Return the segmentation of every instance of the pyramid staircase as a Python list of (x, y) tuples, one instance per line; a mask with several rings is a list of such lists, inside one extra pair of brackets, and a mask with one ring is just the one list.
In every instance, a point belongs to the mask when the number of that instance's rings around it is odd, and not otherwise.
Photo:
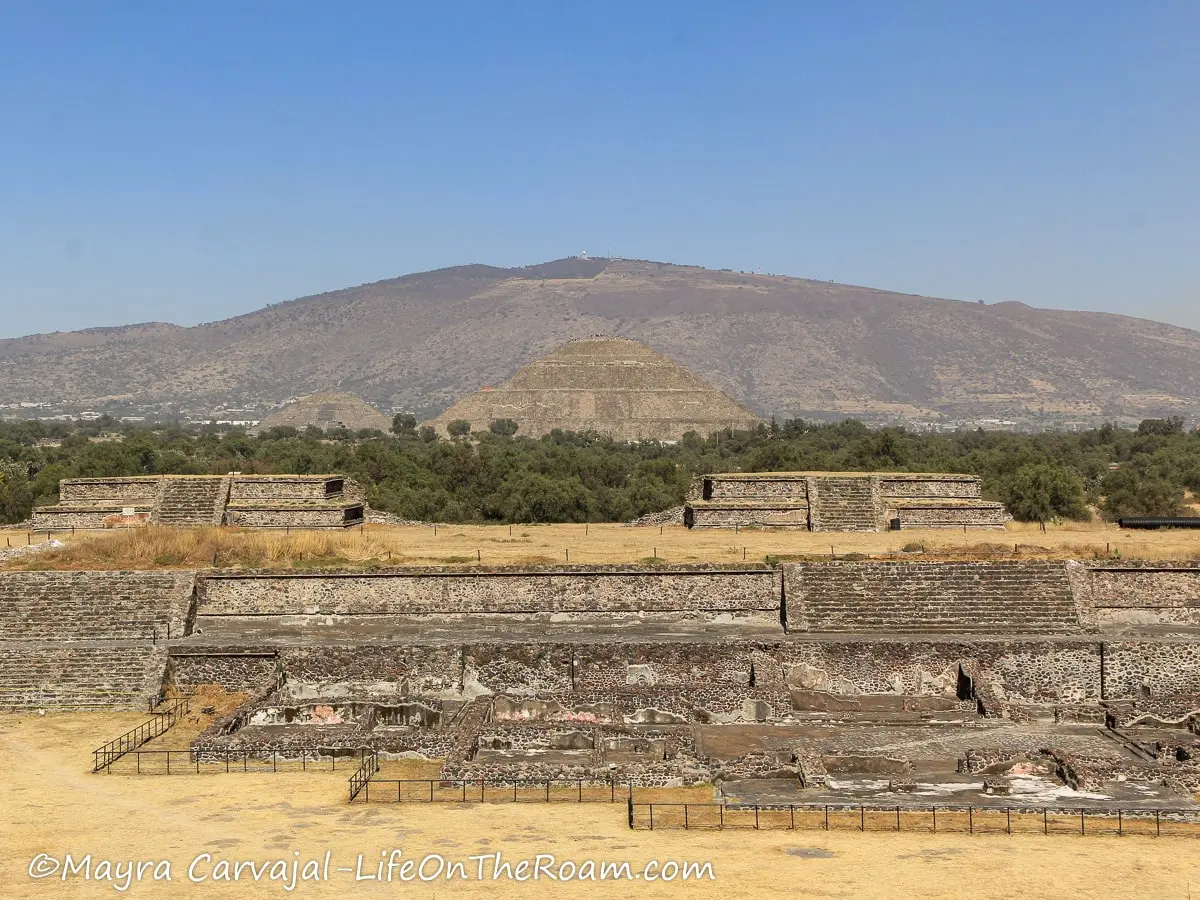
[(909, 633), (1074, 634), (1082, 630), (1064, 562), (996, 561), (992, 562), (901, 563), (881, 562), (867, 564), (833, 563), (798, 566), (801, 582), (790, 602), (795, 606), (797, 625), (802, 615), (806, 631), (903, 634)]
[(883, 524), (880, 504), (871, 478), (857, 477), (823, 477), (812, 480), (817, 482), (817, 490), (810, 489), (812, 531), (853, 532), (873, 532), (881, 530)]
[(163, 478), (149, 523), (173, 526), (209, 526), (222, 524), (225, 508), (228, 502), (231, 479), (227, 477), (184, 476)]

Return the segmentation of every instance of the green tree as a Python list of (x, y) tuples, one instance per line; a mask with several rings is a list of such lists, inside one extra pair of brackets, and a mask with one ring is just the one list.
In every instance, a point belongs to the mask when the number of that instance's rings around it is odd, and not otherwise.
[(410, 436), (416, 433), (417, 427), (417, 420), (414, 415), (407, 413), (398, 413), (393, 417), (392, 424), (392, 432), (401, 436)]
[(1155, 475), (1144, 475), (1133, 468), (1124, 467), (1107, 475), (1100, 484), (1104, 497), (1101, 508), (1107, 519), (1114, 520), (1128, 516), (1174, 516), (1180, 514), (1184, 495), (1182, 486)]
[(1019, 521), (1045, 522), (1058, 518), (1082, 519), (1087, 517), (1083, 481), (1063, 468), (1046, 463), (1026, 464), (1017, 469), (1007, 484), (1003, 494), (1005, 503), (1010, 513)]
[(509, 437), (514, 436), (517, 432), (519, 427), (517, 422), (511, 419), (499, 419), (491, 422), (489, 426), (490, 432), (495, 435)]
[(1163, 419), (1145, 419), (1138, 425), (1137, 434), (1142, 435), (1171, 436), (1183, 433), (1184, 421), (1182, 417), (1173, 416)]
[(33, 493), (30, 486), (27, 473), (20, 471), (17, 464), (6, 464), (0, 460), (0, 522), (7, 523), (21, 522), (30, 516), (33, 505)]
[(471, 426), (468, 421), (460, 419), (450, 421), (447, 425), (447, 432), (453, 438), (457, 438), (464, 437), (470, 434)]

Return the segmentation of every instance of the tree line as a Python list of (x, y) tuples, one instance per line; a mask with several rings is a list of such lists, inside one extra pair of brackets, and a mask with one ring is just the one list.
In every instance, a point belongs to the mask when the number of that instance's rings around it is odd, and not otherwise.
[(370, 505), (405, 519), (465, 523), (623, 521), (681, 504), (695, 476), (721, 471), (924, 471), (979, 474), (987, 497), (1004, 502), (1017, 519), (1028, 521), (1178, 514), (1185, 509), (1186, 493), (1200, 494), (1200, 433), (1186, 431), (1180, 418), (1152, 419), (1131, 430), (1107, 425), (1088, 431), (1027, 434), (967, 429), (951, 433), (918, 433), (895, 427), (872, 429), (853, 419), (831, 424), (794, 419), (753, 430), (686, 436), (678, 443), (620, 443), (595, 434), (557, 431), (537, 439), (521, 436), (516, 422), (501, 420), (476, 433), (463, 423), (452, 423), (446, 440), (408, 415), (398, 415), (391, 432), (274, 428), (253, 436), (238, 428), (123, 425), (107, 419), (77, 423), (0, 422), (0, 522), (25, 521), (33, 506), (55, 503), (59, 478), (171, 474), (296, 474), (344, 473), (364, 484)]

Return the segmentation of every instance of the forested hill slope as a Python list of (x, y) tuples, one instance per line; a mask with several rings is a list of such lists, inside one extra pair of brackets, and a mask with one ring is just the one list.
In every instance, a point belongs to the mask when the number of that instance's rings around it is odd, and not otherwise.
[(184, 328), (159, 323), (0, 340), (0, 402), (41, 400), (101, 405), (109, 398), (199, 410), (225, 404), (267, 407), (290, 396), (334, 390), (354, 392), (378, 405), (434, 414), (471, 391), (507, 380), (516, 370), (570, 339), (603, 334), (641, 339), (763, 415), (788, 416), (836, 413), (866, 417), (980, 417), (1127, 418), (1200, 413), (1200, 332), (1111, 314), (1039, 310), (1017, 303), (982, 305), (823, 282), (626, 260), (570, 259), (515, 270), (475, 265), (417, 274), (274, 305), (233, 319)]

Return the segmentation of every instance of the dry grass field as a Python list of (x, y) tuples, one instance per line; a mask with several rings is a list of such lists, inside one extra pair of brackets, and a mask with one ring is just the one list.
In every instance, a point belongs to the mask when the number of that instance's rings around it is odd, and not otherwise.
[[(681, 526), (629, 527), (617, 524), (401, 527), (367, 525), (347, 531), (256, 531), (227, 528), (148, 528), (54, 536), (65, 545), (49, 551), (0, 559), (0, 568), (132, 569), (210, 567), (289, 568), (456, 565), (510, 565), (647, 563), (734, 563), (795, 558), (827, 559), (858, 555), (934, 559), (961, 558), (1200, 559), (1200, 530), (1128, 531), (1099, 523), (1041, 527), (1012, 523), (1004, 531), (970, 532), (939, 530), (871, 534), (791, 532), (756, 529), (690, 531)], [(31, 540), (25, 532), (0, 532), (0, 540), (16, 548)]]
[(825, 832), (821, 831), (629, 831), (622, 804), (351, 805), (346, 802), (346, 773), (221, 774), (190, 776), (92, 775), (88, 750), (143, 719), (139, 714), (0, 715), (0, 895), (6, 899), (121, 896), (110, 882), (29, 878), (28, 867), (36, 854), (92, 854), (93, 860), (170, 860), (173, 881), (133, 883), (125, 897), (287, 897), (281, 883), (189, 883), (186, 867), (200, 853), (230, 860), (307, 859), (331, 851), (332, 867), (353, 867), (360, 852), (371, 872), (382, 851), (400, 847), (406, 858), (436, 853), (455, 860), (498, 851), (513, 861), (551, 852), (560, 860), (628, 861), (635, 873), (650, 859), (711, 862), (716, 880), (684, 883), (506, 881), (381, 884), (334, 871), (328, 882), (302, 882), (291, 895), (324, 898), (416, 896), (694, 897), (949, 898), (1102, 898), (1137, 895), (1180, 899), (1200, 895), (1200, 845), (1195, 838)]

